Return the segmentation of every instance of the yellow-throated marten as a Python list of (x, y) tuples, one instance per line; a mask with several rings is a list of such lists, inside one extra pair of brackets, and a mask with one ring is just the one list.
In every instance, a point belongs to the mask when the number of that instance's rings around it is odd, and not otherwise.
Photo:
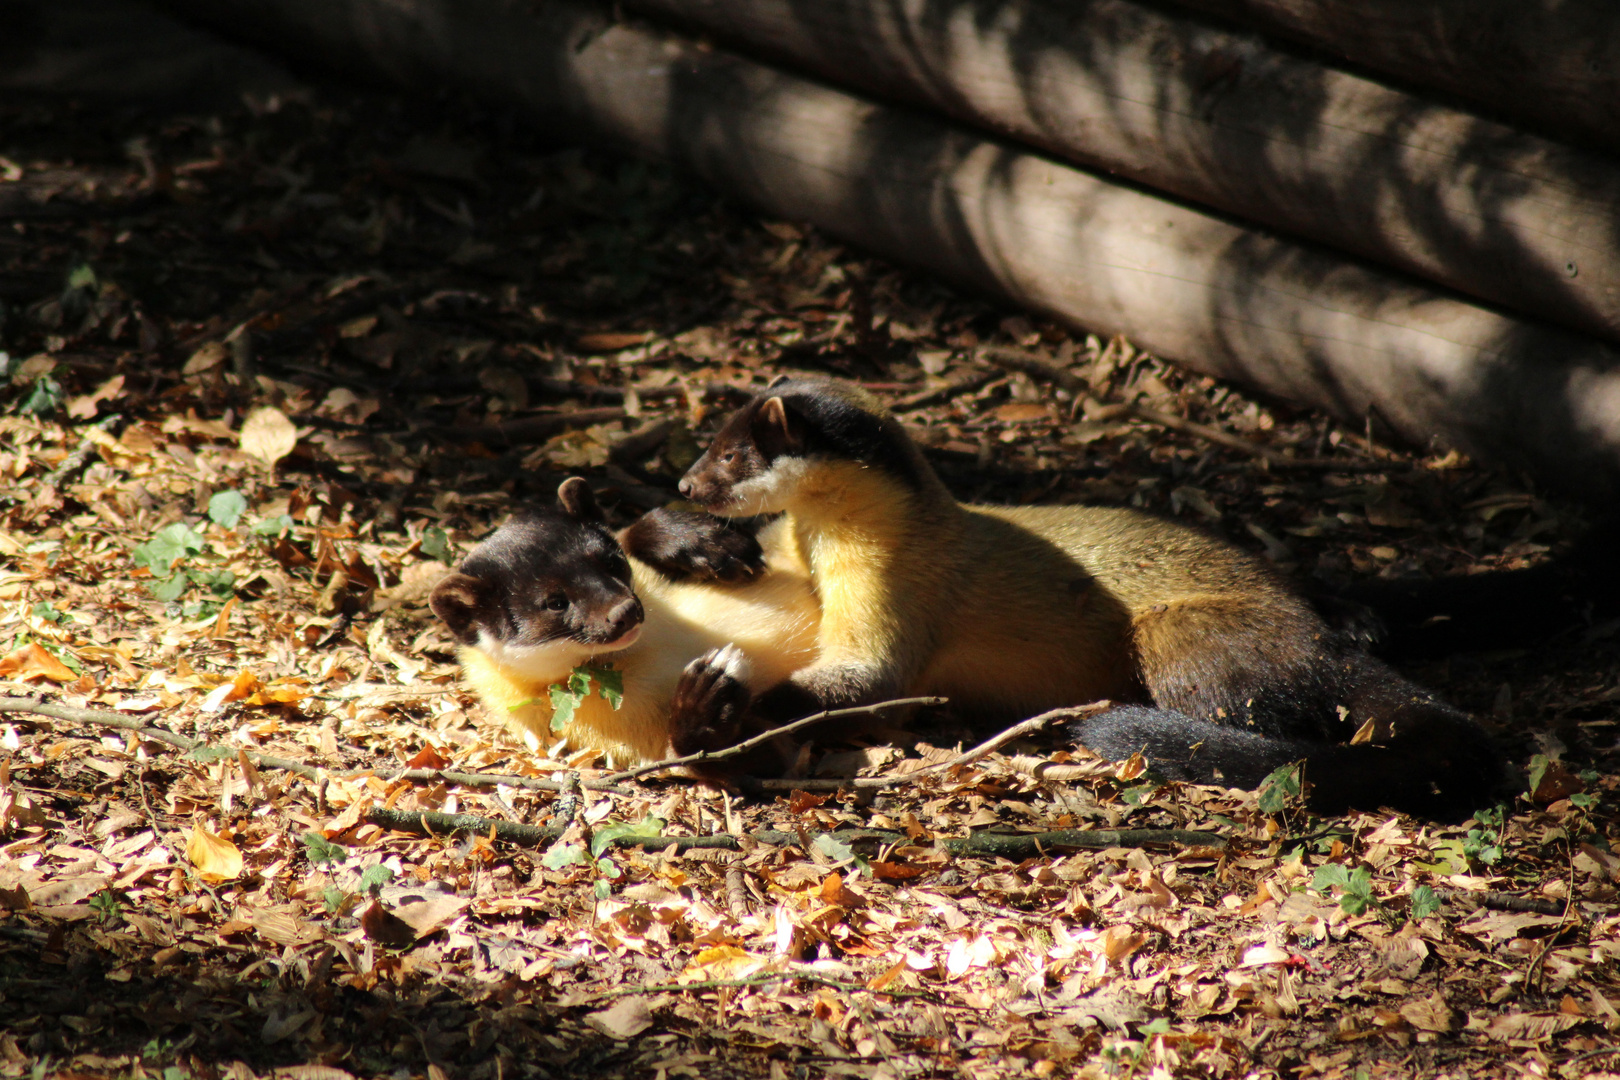
[(431, 593), (431, 607), (455, 635), (464, 672), (488, 710), (523, 733), (534, 748), (550, 740), (551, 690), (581, 664), (607, 662), (623, 675), (623, 703), (615, 710), (597, 693), (579, 704), (564, 733), (571, 745), (600, 750), (615, 764), (634, 765), (735, 742), (736, 721), (749, 693), (772, 687), (815, 656), (818, 608), (802, 562), (792, 551), (793, 535), (777, 525), (762, 531), (757, 541), (705, 516), (655, 510), (616, 537), (607, 529), (585, 481), (571, 477), (558, 490), (558, 506), (520, 511), (482, 542)]
[[(1478, 724), (1340, 638), (1267, 564), (1229, 544), (1177, 523), (1121, 508), (963, 506), (951, 496), (898, 422), (864, 391), (829, 381), (807, 379), (776, 384), (731, 416), (679, 485), (683, 494), (720, 516), (781, 514), (807, 562), (822, 605), (818, 658), (755, 703), (768, 720), (904, 694), (941, 694), (969, 715), (1005, 719), (1098, 699), (1137, 702), (1077, 724), (1073, 733), (1085, 746), (1116, 760), (1140, 750), (1169, 777), (1253, 787), (1276, 767), (1304, 758), (1317, 809), (1388, 805), (1435, 816), (1461, 816), (1485, 801), (1503, 779), (1499, 756)], [(1374, 744), (1348, 745), (1348, 740), (1370, 719)]]

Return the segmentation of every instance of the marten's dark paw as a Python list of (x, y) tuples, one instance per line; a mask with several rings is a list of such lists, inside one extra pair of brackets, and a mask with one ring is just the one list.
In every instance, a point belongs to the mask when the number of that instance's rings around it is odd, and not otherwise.
[(628, 554), (675, 581), (688, 579), (738, 583), (751, 580), (765, 569), (762, 550), (755, 537), (734, 527), (725, 520), (704, 513), (661, 508), (645, 514), (621, 534), (621, 542)]
[(708, 651), (686, 667), (675, 689), (671, 704), (671, 745), (678, 755), (723, 749), (740, 741), (743, 717), (751, 701), (751, 693), (747, 685), (748, 661), (736, 645), (729, 645)]

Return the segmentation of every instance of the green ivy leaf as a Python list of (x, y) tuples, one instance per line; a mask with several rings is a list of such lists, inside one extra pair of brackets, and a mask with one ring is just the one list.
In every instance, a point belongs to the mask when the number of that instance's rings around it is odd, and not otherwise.
[(191, 583), (189, 576), (182, 571), (169, 577), (153, 582), (149, 587), (149, 591), (154, 598), (165, 603), (177, 600), (183, 595)]
[(1316, 891), (1326, 894), (1333, 887), (1347, 888), (1349, 883), (1349, 873), (1342, 864), (1334, 863), (1328, 863), (1318, 868), (1312, 877), (1311, 888)]
[(347, 850), (341, 846), (333, 843), (317, 832), (309, 831), (304, 834), (303, 839), (306, 850), (306, 854), (310, 861), (319, 864), (345, 862), (348, 856)]
[(34, 604), (30, 610), (34, 617), (50, 622), (59, 624), (65, 621), (67, 617), (65, 613), (56, 610), (50, 602), (42, 600)]
[(553, 732), (562, 732), (572, 720), (577, 706), (583, 700), (582, 696), (576, 696), (565, 684), (554, 684), (547, 688), (553, 712), (549, 726)]
[(825, 855), (836, 862), (843, 862), (852, 860), (856, 857), (853, 848), (847, 843), (828, 833), (821, 833), (812, 842), (813, 849)]
[(1291, 802), (1300, 796), (1302, 789), (1299, 763), (1291, 763), (1275, 770), (1266, 777), (1261, 786), (1258, 801), (1259, 810), (1267, 814), (1276, 814), (1285, 811)]
[(191, 759), (201, 763), (210, 764), (229, 759), (235, 757), (235, 751), (229, 748), (204, 745), (199, 745), (192, 748), (187, 754)]
[(586, 865), (589, 860), (586, 853), (585, 847), (582, 843), (558, 844), (553, 845), (542, 858), (542, 867), (556, 871), (572, 865)]
[(150, 540), (131, 551), (132, 560), (138, 565), (147, 567), (156, 576), (168, 576), (178, 563), (190, 555), (202, 552), (207, 547), (204, 538), (183, 522), (175, 522), (158, 531)]
[(1411, 895), (1411, 919), (1420, 920), (1434, 914), (1440, 909), (1442, 902), (1440, 898), (1430, 886), (1420, 884)]
[(591, 843), (591, 854), (599, 858), (615, 840), (627, 836), (650, 837), (660, 836), (668, 823), (663, 819), (650, 815), (635, 823), (615, 822), (598, 827), (593, 831)]
[(613, 668), (609, 662), (601, 665), (583, 665), (575, 671), (584, 674), (595, 681), (599, 695), (615, 710), (619, 710), (623, 703), (623, 673)]
[(231, 570), (225, 569), (193, 571), (188, 575), (197, 583), (209, 589), (218, 600), (223, 601), (229, 599), (234, 593), (235, 575)]
[(1533, 794), (1538, 788), (1552, 762), (1545, 754), (1534, 754), (1530, 761), (1528, 776), (1528, 791)]
[(420, 542), (420, 551), (430, 558), (443, 562), (450, 562), (451, 552), (448, 537), (445, 531), (436, 527), (430, 527), (423, 530)]
[(21, 412), (42, 417), (54, 412), (62, 403), (63, 393), (61, 386), (48, 375), (41, 375), (33, 383), (27, 397), (23, 399), (18, 407)]
[(283, 514), (261, 520), (253, 528), (254, 533), (261, 536), (280, 535), (290, 531), (294, 525), (294, 521), (289, 514)]
[(367, 868), (361, 875), (359, 884), (362, 891), (374, 893), (390, 882), (395, 874), (386, 864), (378, 863)]
[(208, 517), (216, 524), (228, 529), (235, 527), (247, 508), (247, 500), (239, 491), (233, 489), (217, 492), (210, 498), (208, 509)]

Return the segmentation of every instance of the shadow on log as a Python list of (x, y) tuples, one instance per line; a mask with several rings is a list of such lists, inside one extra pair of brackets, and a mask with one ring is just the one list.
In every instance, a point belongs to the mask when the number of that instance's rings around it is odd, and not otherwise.
[(1252, 35), (1219, 29), (1198, 17), (1175, 17), (1127, 0), (628, 0), (638, 10), (712, 35), (751, 56), (780, 60), (844, 87), (928, 108), (1097, 170), (1112, 173), (1238, 217), (1387, 264), (1479, 298), (1620, 341), (1620, 162), (1558, 144), (1270, 46)]
[(1535, 129), (1557, 133), (1611, 152), (1620, 152), (1620, 9), (1609, 0), (1559, 0), (1550, 3), (1519, 0), (1355, 0), (1176, 0), (1182, 4), (1303, 43), (1383, 73), (1403, 84), (1433, 88), (1491, 109)]
[(406, 7), (377, 0), (167, 1), (168, 7), (305, 58), (317, 55), (339, 71), (383, 76), (401, 87), (453, 85), (528, 112), (560, 137), (670, 161), (779, 216), (806, 220), (869, 249), (1105, 334), (1122, 332), (1171, 360), (1321, 408), (1355, 424), (1374, 413), (1407, 440), (1422, 447), (1436, 440), (1512, 464), (1596, 501), (1620, 494), (1620, 355), (1588, 338), (1505, 316), (1402, 278), (1158, 198), (908, 110), (886, 107), (726, 52), (634, 25), (616, 24), (604, 10), (551, 0), (520, 7), (493, 0), (425, 0)]

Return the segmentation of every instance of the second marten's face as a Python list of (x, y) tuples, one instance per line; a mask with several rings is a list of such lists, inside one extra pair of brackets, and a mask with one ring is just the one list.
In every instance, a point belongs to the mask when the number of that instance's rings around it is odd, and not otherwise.
[(500, 665), (545, 681), (600, 654), (629, 647), (640, 635), (644, 612), (632, 585), (630, 565), (617, 541), (601, 522), (585, 488), (583, 503), (576, 488), (573, 499), (563, 498), (560, 508), (522, 511), (511, 518), (472, 551), (458, 570), (436, 586), (429, 604), (460, 642), (479, 650)]
[(682, 495), (715, 514), (734, 517), (774, 513), (786, 509), (806, 467), (803, 425), (789, 412), (781, 396), (753, 400), (730, 417), (711, 442), (705, 453), (690, 467), (678, 485)]

